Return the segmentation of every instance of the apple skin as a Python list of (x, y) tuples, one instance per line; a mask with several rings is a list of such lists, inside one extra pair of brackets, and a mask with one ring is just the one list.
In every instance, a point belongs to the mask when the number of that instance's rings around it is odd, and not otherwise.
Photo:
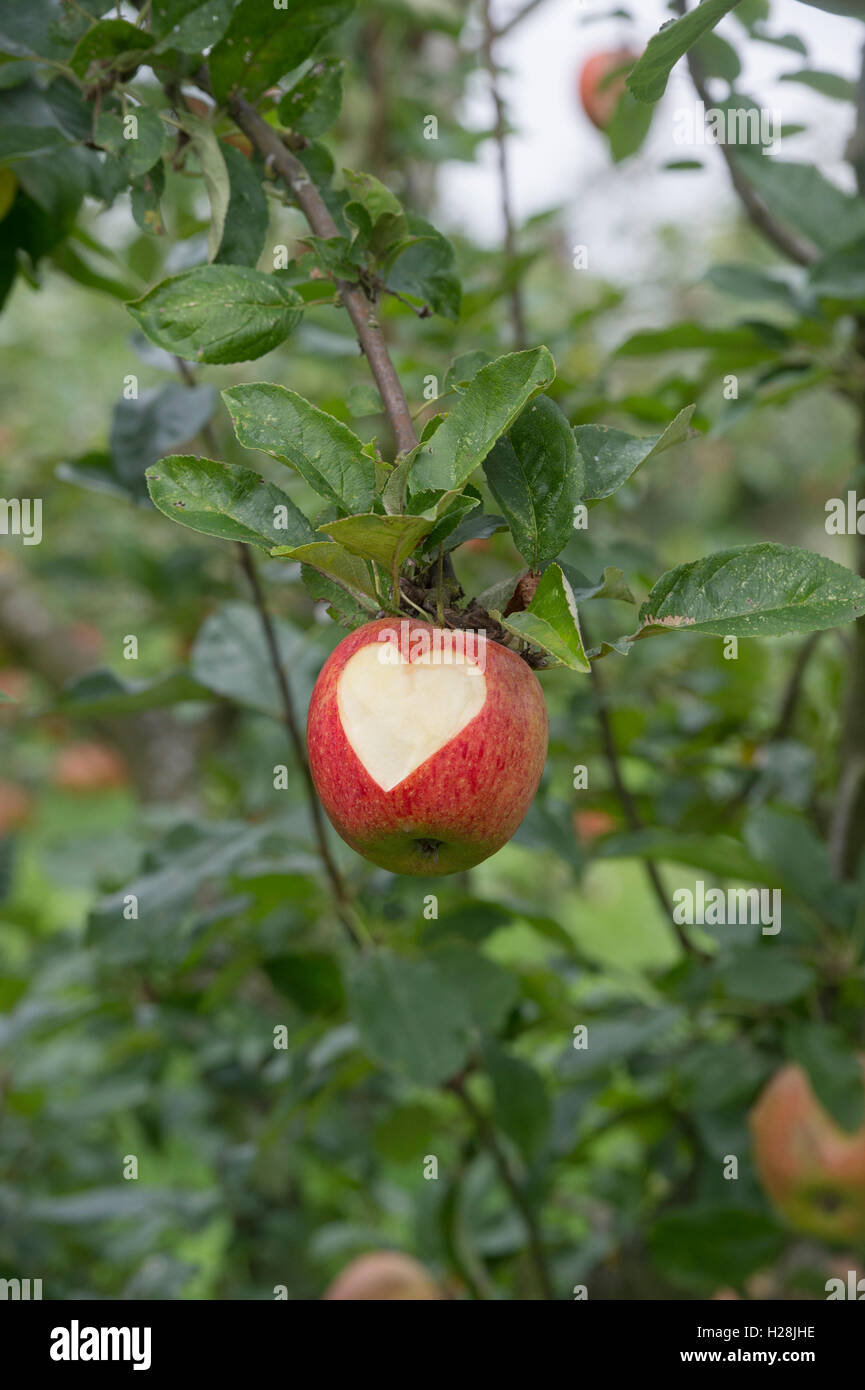
[[(795, 1230), (831, 1243), (859, 1243), (865, 1240), (865, 1124), (853, 1133), (844, 1132), (820, 1105), (802, 1068), (789, 1064), (774, 1075), (758, 1099), (749, 1116), (756, 1166), (763, 1188), (777, 1210)], [(858, 1057), (865, 1078), (865, 1054)]]
[[(635, 63), (640, 55), (626, 48), (598, 53), (589, 58), (581, 69), (579, 77), (579, 97), (586, 115), (599, 130), (606, 130), (617, 108), (625, 89), (627, 72), (623, 70)], [(620, 75), (604, 80), (618, 69)]]
[(80, 741), (68, 745), (58, 752), (53, 769), (53, 780), (56, 786), (64, 791), (79, 794), (112, 790), (125, 786), (129, 780), (127, 768), (122, 758), (109, 745), (99, 742)]
[(395, 1251), (377, 1251), (358, 1257), (342, 1270), (323, 1295), (325, 1301), (429, 1301), (442, 1299), (442, 1294), (423, 1265), (408, 1255)]
[(0, 779), (0, 839), (26, 825), (31, 816), (35, 801), (29, 791), (15, 783), (4, 779)]
[[(543, 693), (536, 676), (519, 656), (494, 641), (486, 641), (486, 700), (480, 712), (459, 733), (388, 792), (374, 781), (353, 750), (342, 727), (337, 700), (338, 680), (347, 662), (361, 647), (377, 642), (379, 631), (399, 629), (401, 620), (386, 617), (355, 630), (338, 645), (322, 669), (311, 698), (307, 729), (310, 768), (318, 794), (334, 828), (354, 850), (380, 867), (405, 875), (441, 876), (465, 870), (487, 859), (511, 838), (531, 806), (544, 767), (548, 737), (548, 719)], [(420, 621), (408, 620), (409, 633), (425, 628), (432, 636), (435, 628)]]

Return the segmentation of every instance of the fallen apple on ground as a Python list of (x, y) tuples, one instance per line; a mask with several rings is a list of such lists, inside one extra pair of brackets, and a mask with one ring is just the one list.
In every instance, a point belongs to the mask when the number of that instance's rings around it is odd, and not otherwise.
[(439, 648), (453, 636), (420, 621), (384, 618), (354, 631), (337, 646), (321, 671), (310, 702), (307, 735), (311, 773), (318, 793), (334, 828), (351, 847), (380, 867), (402, 874), (443, 875), (471, 868), (497, 851), (511, 838), (530, 807), (543, 771), (548, 733), (546, 706), (538, 679), (519, 655), (488, 639), (475, 657), (469, 644), (449, 662)]
[(358, 1257), (342, 1270), (323, 1295), (326, 1301), (432, 1301), (442, 1298), (440, 1290), (422, 1264), (410, 1256), (397, 1251), (377, 1251)]
[[(865, 1240), (865, 1123), (852, 1133), (843, 1131), (817, 1101), (805, 1072), (797, 1066), (787, 1065), (773, 1076), (750, 1113), (750, 1120), (756, 1166), (763, 1187), (775, 1207), (795, 1230), (831, 1242), (860, 1242)], [(859, 1059), (865, 1076), (865, 1055)]]
[(616, 50), (597, 53), (587, 60), (580, 71), (579, 80), (579, 96), (586, 115), (598, 129), (605, 130), (612, 120), (626, 87), (626, 75), (640, 55), (626, 48)]

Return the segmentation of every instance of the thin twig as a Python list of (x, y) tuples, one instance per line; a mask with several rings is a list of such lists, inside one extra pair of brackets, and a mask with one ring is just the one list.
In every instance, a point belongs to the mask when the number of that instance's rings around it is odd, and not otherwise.
[(506, 111), (500, 88), (500, 71), (495, 58), (494, 46), (497, 35), (492, 22), (491, 0), (483, 0), (484, 38), (481, 51), (489, 79), (490, 91), (495, 113), (494, 134), (498, 157), (500, 202), (506, 270), (510, 272), (511, 284), (508, 291), (511, 319), (513, 346), (518, 350), (525, 348), (528, 342), (521, 286), (513, 271), (516, 254), (516, 240), (508, 160)]
[[(292, 744), (296, 762), (300, 769), (318, 851), (331, 886), (339, 917), (354, 946), (362, 949), (364, 941), (348, 890), (330, 851), (320, 803), (313, 783), (304, 741), (298, 722), (291, 690), (280, 651), (275, 628), (267, 604), (250, 545), (238, 542), (237, 549), (240, 563), (248, 582), (261, 625), (273, 674), (278, 688), (284, 719)], [(206, 422), (200, 432), (209, 451), (215, 456), (219, 454), (219, 446), (211, 423)], [(175, 360), (179, 373), (188, 387), (196, 386), (196, 377), (188, 363), (176, 355)]]
[(355, 947), (362, 950), (365, 945), (346, 885), (330, 851), (320, 802), (314, 786), (302, 734), (297, 718), (291, 691), (280, 652), (275, 627), (267, 607), (264, 593), (250, 546), (238, 542), (240, 562), (246, 576), (260, 620), (274, 677), (277, 683), (285, 722), (302, 776), (319, 854), (329, 879), (341, 922)]
[[(732, 146), (722, 142), (718, 147), (727, 165), (732, 184), (752, 225), (785, 257), (802, 266), (809, 267), (819, 259), (819, 251), (810, 243), (800, 238), (792, 229), (777, 221), (753, 185), (742, 170)], [(708, 90), (702, 65), (694, 50), (689, 49), (686, 60), (696, 93), (706, 110), (713, 108), (713, 100)], [(675, 7), (680, 16), (688, 12), (685, 0), (677, 0)]]
[(457, 1095), (476, 1128), (479, 1137), (493, 1158), (503, 1183), (525, 1223), (530, 1251), (539, 1284), (545, 1300), (555, 1301), (556, 1295), (547, 1265), (543, 1242), (536, 1216), (520, 1183), (514, 1173), (507, 1156), (500, 1144), (494, 1127), (486, 1115), (476, 1104), (466, 1088), (463, 1077), (457, 1077), (448, 1082), (448, 1088)]
[[(785, 739), (792, 728), (800, 697), (807, 667), (823, 634), (819, 631), (813, 633), (801, 644), (784, 690), (778, 714), (774, 724), (762, 743), (767, 747)], [(751, 769), (742, 786), (726, 805), (726, 813), (731, 812), (746, 802), (761, 774), (761, 768)]]
[(540, 7), (544, 0), (528, 0), (527, 4), (509, 19), (495, 29), (495, 37), (500, 38), (509, 33), (523, 22), (526, 18)]
[[(375, 308), (359, 285), (340, 280), (336, 283), (343, 303), (352, 320), (360, 345), (367, 359), (391, 424), (399, 453), (406, 453), (416, 446), (417, 436), (402, 386), (390, 357), (383, 333), (375, 315)], [(238, 95), (229, 99), (228, 108), (234, 120), (290, 191), (304, 214), (314, 234), (326, 239), (339, 237), (339, 230), (324, 200), (301, 161), (287, 148), (277, 132), (252, 105)]]

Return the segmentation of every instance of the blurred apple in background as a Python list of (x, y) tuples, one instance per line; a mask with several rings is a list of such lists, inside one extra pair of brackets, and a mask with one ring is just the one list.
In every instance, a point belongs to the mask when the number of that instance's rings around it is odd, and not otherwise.
[(615, 818), (606, 811), (598, 809), (588, 809), (581, 811), (575, 811), (572, 816), (575, 834), (581, 844), (590, 845), (596, 840), (618, 829), (619, 825)]
[(423, 1265), (412, 1257), (397, 1251), (378, 1251), (358, 1257), (342, 1270), (328, 1288), (323, 1297), (328, 1301), (428, 1301), (442, 1299), (441, 1291)]
[(610, 123), (626, 87), (626, 77), (640, 55), (627, 47), (595, 54), (586, 61), (580, 72), (578, 85), (580, 100), (586, 115), (598, 129), (605, 130)]
[(34, 804), (34, 798), (28, 790), (16, 783), (0, 778), (0, 837), (7, 835), (25, 825), (30, 818)]
[[(755, 1162), (762, 1186), (775, 1207), (794, 1229), (825, 1241), (851, 1243), (865, 1241), (865, 1123), (852, 1133), (844, 1132), (817, 1100), (804, 1069), (789, 1064), (774, 1075), (758, 1099), (750, 1114)], [(865, 1055), (858, 1058), (865, 1078)]]
[(124, 761), (116, 751), (107, 744), (96, 741), (80, 741), (68, 745), (59, 751), (54, 762), (52, 779), (57, 787), (67, 792), (84, 793), (112, 790), (126, 785), (129, 780), (128, 770)]

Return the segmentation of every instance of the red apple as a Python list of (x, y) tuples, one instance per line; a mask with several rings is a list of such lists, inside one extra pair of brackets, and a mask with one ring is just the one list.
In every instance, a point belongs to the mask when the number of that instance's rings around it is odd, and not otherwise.
[(598, 839), (618, 829), (618, 823), (615, 818), (605, 811), (598, 809), (588, 809), (573, 812), (573, 823), (576, 837), (583, 845), (591, 845)]
[(579, 95), (585, 113), (598, 129), (605, 130), (613, 117), (626, 87), (627, 74), (640, 55), (627, 48), (622, 48), (598, 53), (588, 59), (581, 69), (579, 80)]
[(0, 838), (24, 826), (31, 817), (34, 803), (31, 793), (19, 784), (0, 778)]
[(98, 792), (115, 789), (125, 785), (129, 779), (125, 762), (109, 745), (99, 742), (80, 741), (68, 745), (59, 751), (54, 764), (53, 779), (56, 786), (65, 791), (76, 793)]
[(322, 669), (310, 701), (307, 736), (311, 771), (319, 796), (335, 829), (352, 848), (381, 867), (401, 874), (442, 875), (468, 869), (497, 852), (513, 834), (529, 809), (543, 771), (549, 725), (542, 691), (536, 676), (517, 654), (479, 634), (453, 633), (416, 620), (384, 618), (354, 631), (338, 645)]
[(329, 1301), (430, 1301), (442, 1298), (440, 1290), (422, 1264), (408, 1255), (394, 1251), (378, 1251), (358, 1257), (342, 1270), (322, 1296)]
[[(805, 1072), (797, 1066), (787, 1065), (774, 1075), (751, 1111), (750, 1120), (756, 1166), (763, 1187), (775, 1207), (797, 1231), (831, 1242), (865, 1242), (865, 1123), (854, 1134), (843, 1131), (817, 1101)], [(865, 1054), (859, 1057), (865, 1077)]]

